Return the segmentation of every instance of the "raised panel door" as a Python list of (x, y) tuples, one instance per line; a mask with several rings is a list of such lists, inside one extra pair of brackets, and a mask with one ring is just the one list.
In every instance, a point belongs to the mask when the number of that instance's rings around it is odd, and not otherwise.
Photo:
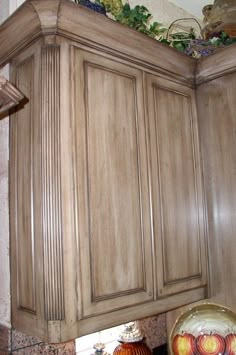
[(116, 310), (153, 300), (152, 252), (151, 254), (151, 227), (147, 149), (146, 140), (146, 133), (142, 85), (142, 72), (127, 65), (93, 54), (74, 48), (73, 52), (74, 80), (74, 129), (76, 133), (74, 158), (76, 171), (75, 179), (76, 199), (76, 215), (79, 252), (79, 263), (78, 267), (80, 304), (79, 317), (81, 318)]
[(148, 92), (148, 106), (150, 129), (152, 165), (152, 177), (155, 242), (158, 294), (158, 298), (203, 286), (206, 282), (205, 230), (205, 226), (202, 181), (199, 152), (197, 121), (195, 105), (195, 97), (192, 90), (175, 83), (151, 75), (147, 77)]

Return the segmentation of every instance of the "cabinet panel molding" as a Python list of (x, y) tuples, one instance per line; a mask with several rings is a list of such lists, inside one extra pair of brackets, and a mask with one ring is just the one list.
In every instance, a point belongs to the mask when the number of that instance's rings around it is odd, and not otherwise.
[(78, 193), (78, 205), (79, 221), (84, 221), (79, 223), (80, 248), (83, 309), (83, 316), (99, 313), (110, 310), (149, 301), (153, 298), (151, 254), (151, 234), (147, 158), (146, 135), (143, 109), (141, 105), (143, 100), (142, 91), (142, 72), (119, 63), (78, 49), (74, 49), (75, 83), (75, 95), (74, 99), (77, 137), (76, 149), (77, 179), (75, 185), (79, 186)]
[(16, 215), (15, 227), (16, 229), (16, 254), (17, 276), (17, 300), (18, 308), (35, 314), (36, 310), (35, 299), (36, 295), (35, 282), (35, 264), (34, 221), (35, 219), (33, 206), (35, 190), (33, 178), (33, 132), (34, 128), (32, 123), (33, 103), (32, 99), (34, 92), (34, 57), (31, 57), (17, 67), (17, 84), (23, 91), (29, 100), (25, 108), (24, 112), (20, 111), (15, 121), (17, 138), (16, 140), (15, 171), (15, 205), (16, 211), (21, 211), (21, 216)]
[(153, 76), (148, 76), (148, 93), (149, 103), (148, 107), (150, 116), (152, 161), (152, 171), (154, 198), (154, 223), (157, 258), (162, 260), (158, 268), (158, 296), (162, 297), (168, 294), (181, 292), (185, 289), (195, 288), (206, 283), (206, 264), (204, 244), (205, 239), (204, 210), (203, 202), (202, 179), (201, 175), (196, 114), (194, 106), (194, 97), (191, 89), (184, 88), (177, 84), (173, 84)]
[(41, 115), (42, 129), (42, 173), (43, 203), (42, 207), (43, 215), (44, 260), (45, 296), (45, 311), (46, 319), (51, 320), (59, 320), (64, 319), (63, 260), (63, 243), (62, 239), (63, 235), (62, 229), (61, 204), (61, 164), (60, 121), (60, 46), (46, 46), (42, 48), (42, 70), (43, 74), (42, 81), (42, 111)]

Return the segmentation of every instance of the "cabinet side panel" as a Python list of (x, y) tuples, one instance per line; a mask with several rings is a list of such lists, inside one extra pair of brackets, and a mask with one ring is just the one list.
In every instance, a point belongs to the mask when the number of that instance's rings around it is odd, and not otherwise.
[(25, 105), (24, 110), (20, 110), (17, 115), (16, 122), (16, 130), (17, 134), (16, 147), (16, 161), (15, 159), (16, 168), (15, 172), (16, 194), (16, 209), (18, 212), (16, 218), (16, 253), (17, 275), (17, 299), (18, 307), (32, 312), (36, 312), (35, 303), (35, 268), (34, 245), (34, 211), (33, 207), (34, 203), (33, 160), (33, 128), (32, 119), (34, 87), (34, 77), (33, 73), (34, 67), (34, 59), (30, 58), (19, 66), (17, 72), (17, 85), (27, 98), (29, 102)]
[(46, 340), (45, 333), (43, 282), (43, 251), (42, 244), (41, 183), (41, 142), (40, 103), (40, 47), (38, 42), (36, 44), (28, 48), (12, 61), (11, 70), (11, 79), (24, 95), (25, 99), (17, 108), (10, 118), (10, 163), (9, 167), (10, 185), (10, 232), (11, 242), (10, 246), (11, 260), (11, 300), (12, 326), (16, 329), (28, 334), (37, 336)]
[(202, 144), (204, 169), (204, 174), (209, 223), (209, 240), (211, 295), (214, 302), (221, 303), (236, 310), (236, 290), (235, 286), (236, 282), (236, 246), (235, 242), (236, 220), (236, 191), (235, 187), (236, 177), (236, 102), (235, 98), (236, 86), (236, 72), (223, 76), (199, 86), (197, 93), (201, 142)]

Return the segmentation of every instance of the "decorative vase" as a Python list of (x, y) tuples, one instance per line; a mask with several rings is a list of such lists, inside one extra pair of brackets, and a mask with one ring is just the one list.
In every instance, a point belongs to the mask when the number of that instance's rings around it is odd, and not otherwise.
[(125, 355), (148, 355), (152, 354), (151, 350), (148, 347), (143, 341), (143, 336), (140, 330), (135, 322), (131, 322), (124, 325), (124, 329), (119, 336), (118, 340), (120, 343), (114, 350), (113, 354), (118, 355), (118, 354)]
[(236, 0), (215, 0), (214, 4), (205, 6), (202, 11), (204, 16), (204, 20), (207, 24), (203, 29), (204, 38), (208, 38), (212, 33), (217, 32), (223, 31), (227, 33), (231, 37), (236, 37)]
[(150, 355), (151, 353), (151, 352), (147, 346), (142, 342), (137, 342), (135, 343), (122, 343), (116, 347), (113, 353), (113, 354), (130, 355)]

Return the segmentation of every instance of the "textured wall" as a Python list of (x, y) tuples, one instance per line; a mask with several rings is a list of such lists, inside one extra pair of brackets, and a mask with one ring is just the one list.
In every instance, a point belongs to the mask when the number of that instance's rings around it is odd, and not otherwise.
[[(9, 139), (9, 121), (8, 116), (4, 118), (0, 116), (0, 286), (0, 323), (9, 327), (10, 323), (10, 280), (9, 257), (9, 216), (8, 193), (8, 177)], [(8, 79), (8, 67), (6, 67), (0, 71), (0, 75), (4, 75)]]
[(8, 131), (9, 129), (8, 118), (0, 120), (0, 286), (0, 322), (6, 326), (10, 325), (10, 286), (9, 263), (9, 233), (8, 198)]
[(9, 1), (7, 0), (0, 0), (0, 23), (4, 21), (7, 17), (9, 13)]
[(153, 20), (161, 23), (166, 26), (168, 26), (175, 20), (182, 18), (191, 17), (195, 17), (182, 9), (182, 8), (178, 7), (166, 0), (129, 0), (129, 3), (132, 7), (136, 5), (143, 5), (148, 8), (148, 9), (153, 16)]
[[(8, 193), (8, 179), (9, 139), (9, 121), (8, 117), (4, 118), (0, 116), (0, 286), (0, 323), (6, 326), (10, 326), (10, 280), (9, 257), (9, 216)], [(0, 0), (0, 23), (3, 22), (9, 13), (9, 0)], [(8, 78), (8, 67), (3, 68), (5, 69), (0, 70), (0, 74)]]
[[(8, 171), (9, 149), (9, 118), (7, 117), (0, 116), (0, 286), (0, 324), (2, 324), (9, 327), (11, 323), (10, 312), (10, 278), (9, 255), (9, 212), (8, 189)], [(0, 23), (2, 23), (7, 17), (9, 13), (15, 10), (16, 6), (19, 6), (24, 0), (0, 0)], [(7, 66), (0, 70), (0, 74), (8, 78), (9, 74), (9, 68)]]

